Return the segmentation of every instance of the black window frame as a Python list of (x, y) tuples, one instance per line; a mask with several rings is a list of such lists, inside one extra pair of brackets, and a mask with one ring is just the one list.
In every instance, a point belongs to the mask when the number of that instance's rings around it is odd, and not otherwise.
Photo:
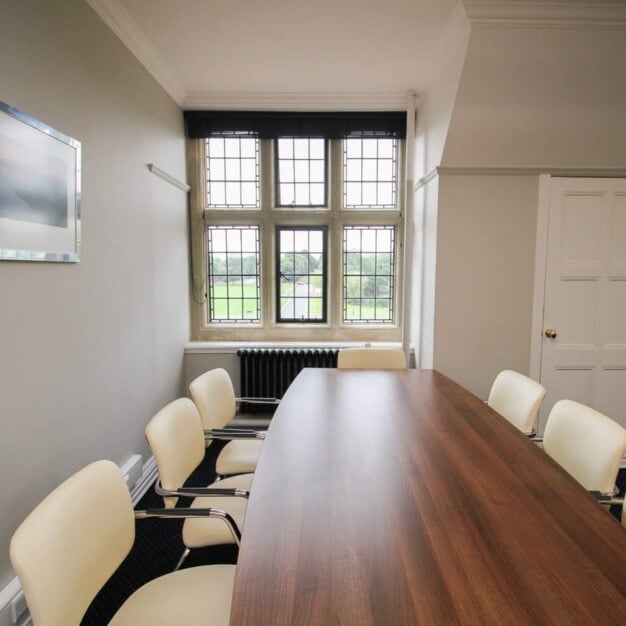
[[(275, 308), (275, 322), (278, 324), (326, 324), (328, 321), (328, 226), (319, 224), (305, 225), (298, 225), (280, 224), (275, 226)], [(281, 318), (281, 311), (280, 302), (281, 296), (281, 285), (280, 281), (282, 273), (280, 270), (280, 258), (281, 254), (280, 239), (280, 233), (283, 231), (320, 231), (322, 234), (323, 250), (322, 259), (322, 317), (317, 319), (311, 319)]]

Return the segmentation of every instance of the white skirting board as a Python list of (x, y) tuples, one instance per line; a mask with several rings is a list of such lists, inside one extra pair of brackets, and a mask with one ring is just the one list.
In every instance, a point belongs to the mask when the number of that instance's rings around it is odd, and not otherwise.
[(14, 577), (5, 588), (0, 591), (0, 626), (11, 626), (14, 624), (11, 613), (11, 603), (18, 595), (21, 591), (21, 587), (18, 578)]
[(158, 475), (158, 471), (154, 457), (151, 455), (143, 465), (141, 476), (131, 490), (131, 497), (133, 506), (135, 506), (156, 480)]
[[(152, 455), (142, 466), (142, 474), (130, 491), (131, 499), (134, 507), (157, 479), (158, 472), (155, 460)], [(14, 626), (11, 611), (11, 604), (21, 592), (21, 587), (18, 578), (14, 577), (0, 592), (0, 626)], [(27, 611), (18, 622), (19, 626), (30, 626), (32, 623)]]

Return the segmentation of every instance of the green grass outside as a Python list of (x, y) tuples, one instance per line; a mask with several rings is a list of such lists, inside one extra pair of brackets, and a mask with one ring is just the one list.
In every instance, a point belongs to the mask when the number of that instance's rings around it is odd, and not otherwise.
[(223, 283), (215, 284), (211, 290), (211, 308), (214, 320), (253, 320), (258, 319), (257, 315), (257, 304), (259, 297), (259, 291), (255, 281), (254, 283), (234, 284), (227, 285)]
[[(239, 285), (232, 284), (227, 288), (227, 284), (215, 284), (211, 291), (212, 309), (215, 320), (252, 320), (257, 319), (257, 306), (258, 290), (255, 283)], [(378, 320), (389, 320), (389, 307), (386, 301), (377, 303), (376, 309), (371, 300), (365, 300), (361, 307), (351, 304), (347, 305), (347, 319), (352, 321), (361, 319)], [(310, 302), (310, 312), (315, 317), (321, 317), (322, 311), (322, 305), (321, 298), (313, 298)], [(280, 305), (284, 305), (284, 298), (288, 291), (282, 288), (283, 297)]]
[(364, 305), (360, 306), (351, 304), (347, 304), (347, 320), (353, 321), (357, 321), (361, 319), (367, 320), (390, 321), (390, 308), (386, 301), (377, 303), (376, 308), (372, 305)]

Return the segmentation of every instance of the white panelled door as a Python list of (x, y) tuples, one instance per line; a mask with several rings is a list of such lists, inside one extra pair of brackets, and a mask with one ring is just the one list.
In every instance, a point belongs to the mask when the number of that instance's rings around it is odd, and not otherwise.
[(593, 407), (626, 426), (626, 179), (601, 179), (551, 178), (546, 273), (540, 379), (548, 391), (539, 422), (539, 431), (543, 431), (548, 413), (555, 401), (564, 398), (573, 399)]

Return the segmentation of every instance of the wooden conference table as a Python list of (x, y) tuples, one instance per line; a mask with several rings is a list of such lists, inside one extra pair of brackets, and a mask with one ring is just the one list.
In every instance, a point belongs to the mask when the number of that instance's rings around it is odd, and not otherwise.
[(247, 512), (234, 589), (230, 626), (458, 626), (626, 625), (626, 531), (543, 452), (476, 397), (440, 373), (426, 370), (383, 371), (304, 369), (291, 386), (273, 419), (257, 468)]

